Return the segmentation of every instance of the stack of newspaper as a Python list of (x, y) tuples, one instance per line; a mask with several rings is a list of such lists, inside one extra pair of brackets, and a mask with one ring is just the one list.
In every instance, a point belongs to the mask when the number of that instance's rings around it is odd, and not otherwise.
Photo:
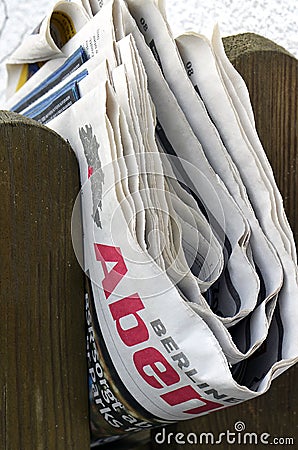
[[(86, 295), (87, 349), (89, 368), (91, 427), (94, 441), (194, 417), (257, 397), (268, 389), (273, 379), (296, 362), (298, 357), (298, 303), (297, 264), (295, 244), (272, 171), (258, 136), (246, 86), (225, 55), (218, 27), (210, 40), (196, 33), (185, 33), (174, 40), (168, 25), (163, 3), (151, 0), (80, 0), (73, 2), (58, 2), (32, 36), (27, 37), (8, 62), (8, 108), (47, 125), (69, 141), (79, 161), (82, 189), (73, 214), (73, 242), (79, 260), (90, 281)], [(83, 254), (81, 256), (78, 236), (83, 237)], [(82, 214), (83, 234), (80, 230), (78, 215)]]

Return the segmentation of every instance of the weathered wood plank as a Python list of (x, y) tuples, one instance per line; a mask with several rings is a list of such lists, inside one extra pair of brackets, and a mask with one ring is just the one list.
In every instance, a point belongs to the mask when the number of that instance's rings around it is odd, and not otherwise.
[(0, 253), (1, 275), (0, 284), (1, 322), (0, 331), (1, 353), (1, 417), (0, 448), (4, 450), (61, 450), (70, 449), (84, 450), (89, 448), (88, 399), (87, 374), (85, 350), (84, 305), (84, 285), (83, 274), (77, 262), (72, 248), (70, 227), (73, 202), (79, 190), (78, 164), (70, 148), (61, 138), (51, 131), (17, 115), (0, 112), (0, 184), (1, 188), (0, 217)]

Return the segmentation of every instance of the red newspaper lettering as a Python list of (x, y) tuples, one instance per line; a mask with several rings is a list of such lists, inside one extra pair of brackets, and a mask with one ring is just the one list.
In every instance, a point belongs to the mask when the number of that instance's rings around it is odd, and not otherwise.
[[(120, 337), (124, 344), (130, 347), (146, 341), (149, 339), (149, 333), (146, 325), (137, 312), (145, 308), (137, 293), (132, 295), (132, 296), (124, 298), (109, 305), (112, 316), (116, 323), (117, 330)], [(125, 329), (123, 325), (126, 325)]]
[[(96, 259), (101, 262), (105, 276), (102, 282), (102, 287), (103, 285), (105, 295), (107, 299), (114, 290), (121, 280), (127, 273), (127, 269), (119, 247), (114, 247), (106, 245), (100, 244), (94, 244)], [(115, 263), (114, 267), (109, 271), (108, 271), (106, 263), (111, 262)]]
[(144, 380), (150, 385), (155, 388), (159, 389), (164, 387), (158, 380), (155, 376), (156, 375), (166, 386), (170, 386), (180, 381), (180, 378), (178, 374), (175, 370), (158, 350), (152, 347), (148, 347), (138, 351), (134, 354), (133, 358), (136, 368)]
[(197, 391), (188, 385), (165, 394), (161, 395), (161, 398), (167, 403), (172, 406), (175, 406), (182, 403), (186, 402), (190, 400), (198, 400), (205, 404), (198, 407), (183, 411), (185, 413), (198, 415), (211, 410), (223, 407), (223, 405), (219, 403), (213, 402), (201, 397)]

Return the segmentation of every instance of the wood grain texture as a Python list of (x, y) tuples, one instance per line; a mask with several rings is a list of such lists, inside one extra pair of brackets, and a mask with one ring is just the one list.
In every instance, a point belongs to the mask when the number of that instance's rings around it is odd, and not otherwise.
[[(272, 42), (258, 35), (248, 33), (243, 35), (232, 36), (224, 39), (224, 44), (228, 57), (244, 79), (248, 87), (255, 115), (256, 125), (259, 135), (272, 166), (277, 182), (282, 194), (286, 211), (297, 242), (298, 242), (298, 212), (297, 121), (298, 116), (297, 105), (298, 61), (285, 50)], [(274, 445), (274, 448), (297, 448), (298, 442), (298, 422), (297, 418), (298, 402), (298, 367), (295, 366), (275, 380), (267, 393), (257, 398), (236, 406), (196, 419), (170, 426), (167, 430), (167, 436), (171, 433), (193, 433), (197, 434), (211, 432), (216, 436), (221, 432), (234, 431), (234, 424), (238, 421), (243, 421), (246, 426), (246, 431), (261, 434), (266, 432), (270, 434), (269, 442), (275, 437), (293, 437), (296, 445)], [(212, 448), (208, 445), (176, 444), (172, 435), (171, 443), (158, 444), (154, 441), (157, 430), (152, 432), (151, 444), (147, 447), (153, 449), (189, 450), (195, 448)], [(269, 447), (261, 444), (255, 445), (230, 444), (226, 442), (211, 447), (225, 450), (239, 448), (252, 448)]]
[(0, 292), (1, 314), (0, 338), (1, 346), (1, 393), (0, 412), (1, 416), (0, 443), (1, 450), (88, 450), (89, 444), (87, 368), (85, 350), (84, 303), (84, 288), (83, 273), (76, 260), (72, 247), (70, 230), (72, 207), (79, 190), (78, 166), (74, 155), (68, 144), (53, 132), (15, 114), (0, 112), (0, 183), (1, 187), (0, 218), (0, 249), (1, 279)]

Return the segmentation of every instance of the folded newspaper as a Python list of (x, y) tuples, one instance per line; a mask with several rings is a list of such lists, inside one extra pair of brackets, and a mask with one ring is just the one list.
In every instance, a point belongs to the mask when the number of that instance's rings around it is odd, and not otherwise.
[(225, 55), (217, 26), (211, 40), (197, 33), (188, 33), (173, 39), (162, 1), (144, 0), (78, 0), (73, 2), (59, 1), (31, 36), (27, 37), (8, 61), (7, 108), (45, 124), (70, 142), (79, 162), (82, 188), (74, 210), (72, 225), (73, 243), (79, 261), (89, 280), (86, 290), (87, 350), (89, 373), (91, 430), (93, 443), (105, 442), (139, 430), (192, 418), (248, 400), (267, 391), (272, 380), (298, 361), (298, 305), (297, 264), (295, 244), (272, 171), (258, 136), (246, 86)]

